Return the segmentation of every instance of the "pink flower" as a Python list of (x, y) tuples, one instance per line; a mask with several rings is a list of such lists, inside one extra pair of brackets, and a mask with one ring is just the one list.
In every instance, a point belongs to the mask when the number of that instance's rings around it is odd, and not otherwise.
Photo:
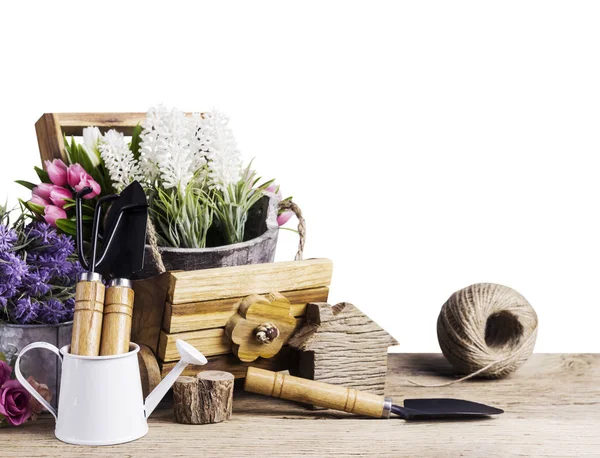
[(281, 226), (285, 225), (290, 219), (293, 215), (294, 213), (290, 211), (286, 211), (278, 215), (277, 220), (278, 225)]
[(91, 176), (87, 175), (87, 177), (82, 179), (79, 184), (74, 188), (78, 192), (87, 187), (91, 188), (93, 191), (83, 197), (85, 199), (91, 199), (95, 197), (100, 194), (101, 190), (100, 186)]
[(73, 197), (72, 192), (60, 186), (54, 186), (50, 193), (50, 199), (54, 205), (58, 207), (63, 208), (66, 203), (64, 199), (72, 199)]
[[(279, 226), (282, 226), (286, 224), (294, 214), (294, 213), (290, 211), (286, 211), (278, 215), (277, 220)], [(266, 188), (267, 192), (275, 193), (277, 191), (276, 195), (278, 196), (281, 201), (282, 197), (282, 193), (278, 185), (273, 184)]]
[(12, 368), (4, 361), (0, 361), (0, 387), (7, 381), (10, 379), (10, 375), (12, 371)]
[[(47, 385), (39, 383), (31, 376), (26, 379), (31, 385), (46, 401), (50, 402), (52, 399), (52, 394)], [(30, 402), (30, 408), (34, 417), (45, 409), (40, 402), (33, 397), (31, 397)]]
[(10, 424), (16, 426), (23, 424), (30, 416), (31, 414), (29, 403), (31, 396), (21, 385), (17, 380), (9, 380), (4, 383), (0, 389), (0, 414), (4, 415)]
[(55, 185), (48, 183), (41, 183), (32, 190), (32, 194), (40, 197), (47, 200), (50, 198), (50, 194)]
[(52, 183), (58, 186), (65, 186), (67, 183), (67, 167), (65, 163), (60, 159), (54, 159), (52, 162), (48, 160), (45, 161), (46, 170)]
[(67, 176), (68, 184), (73, 188), (81, 182), (82, 176), (88, 175), (84, 168), (79, 164), (76, 163), (69, 166), (67, 170)]
[(56, 228), (56, 219), (63, 219), (67, 217), (66, 213), (63, 209), (53, 205), (49, 205), (45, 207), (44, 216), (45, 221), (52, 226)]
[(50, 205), (50, 201), (39, 196), (34, 194), (30, 200), (28, 201), (34, 204), (40, 205), (44, 207), (48, 205)]
[(72, 164), (67, 171), (69, 185), (78, 192), (87, 187), (92, 188), (92, 192), (84, 196), (84, 199), (91, 199), (100, 194), (101, 190), (100, 186), (85, 170), (80, 164)]
[(265, 191), (269, 192), (274, 193), (277, 191), (277, 195), (281, 198), (281, 191), (277, 188), (279, 188), (279, 185), (273, 184), (268, 187), (267, 187)]

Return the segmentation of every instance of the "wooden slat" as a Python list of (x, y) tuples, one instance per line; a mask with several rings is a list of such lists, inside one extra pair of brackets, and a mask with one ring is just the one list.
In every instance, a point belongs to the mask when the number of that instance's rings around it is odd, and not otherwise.
[(276, 291), (286, 291), (330, 286), (333, 267), (332, 261), (325, 259), (311, 259), (308, 260), (238, 266), (173, 273), (171, 277), (169, 292), (169, 303), (178, 304), (246, 296), (252, 294), (263, 294)]
[[(188, 365), (182, 375), (187, 376), (195, 376), (198, 372), (206, 370), (216, 370), (229, 372), (233, 374), (236, 379), (245, 378), (247, 369), (250, 366), (276, 371), (295, 369), (297, 362), (297, 353), (291, 348), (284, 346), (278, 354), (272, 358), (266, 359), (260, 358), (253, 362), (249, 363), (241, 362), (235, 355), (231, 354), (208, 357), (208, 363), (202, 366)], [(167, 375), (170, 370), (175, 366), (176, 362), (166, 362), (161, 364), (161, 374), (163, 378)]]
[[(42, 161), (59, 158), (66, 161), (66, 152), (64, 146), (63, 135), (72, 136), (80, 136), (85, 127), (96, 126), (103, 132), (114, 129), (128, 136), (132, 135), (134, 127), (144, 121), (147, 113), (44, 113), (36, 123), (36, 132)], [(189, 116), (193, 113), (185, 113)]]
[[(227, 322), (237, 311), (242, 297), (172, 305), (167, 302), (163, 322), (163, 329), (168, 333), (175, 333), (196, 330), (208, 329), (225, 326)], [(322, 287), (311, 289), (281, 292), (292, 305), (291, 314), (296, 317), (304, 315), (307, 303), (316, 302), (327, 302), (329, 287)]]
[(66, 154), (64, 148), (62, 133), (60, 125), (54, 114), (46, 113), (39, 118), (35, 125), (36, 132), (40, 154), (42, 161), (42, 165), (45, 160), (62, 159), (66, 161)]
[[(176, 347), (176, 340), (181, 339), (200, 350), (206, 356), (212, 356), (226, 354), (231, 352), (231, 342), (225, 334), (224, 328), (209, 329), (171, 334), (161, 331), (157, 356), (161, 361), (166, 362), (175, 361), (179, 360), (179, 354)], [(296, 318), (296, 330), (304, 323), (304, 318)]]
[(115, 129), (127, 135), (131, 135), (134, 127), (144, 121), (147, 113), (56, 113), (54, 115), (58, 122), (64, 134), (68, 136), (72, 135), (77, 136), (81, 135), (84, 127), (96, 126), (103, 131), (111, 129)]

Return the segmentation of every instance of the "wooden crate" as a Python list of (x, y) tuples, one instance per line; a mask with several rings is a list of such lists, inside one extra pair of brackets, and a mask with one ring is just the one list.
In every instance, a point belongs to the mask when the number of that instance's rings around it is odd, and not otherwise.
[[(177, 339), (182, 339), (198, 348), (210, 360), (207, 369), (231, 370), (237, 377), (244, 375), (246, 365), (237, 361), (231, 354), (231, 345), (224, 331), (225, 324), (237, 311), (240, 301), (246, 296), (252, 294), (265, 294), (275, 291), (281, 292), (292, 304), (291, 312), (297, 319), (297, 327), (303, 324), (306, 305), (312, 302), (325, 302), (328, 296), (332, 273), (332, 261), (325, 259), (310, 259), (312, 260), (273, 263), (230, 267), (184, 272), (169, 272), (167, 296), (156, 353), (164, 375), (173, 365), (179, 359), (175, 344)], [(261, 361), (256, 364), (271, 368), (284, 366), (290, 352), (286, 351), (269, 361)], [(199, 369), (192, 366), (185, 373), (194, 374)]]
[[(199, 348), (209, 358), (209, 364), (202, 369), (230, 370), (238, 377), (245, 375), (246, 363), (242, 363), (232, 354), (229, 344), (225, 339), (223, 329), (230, 317), (237, 312), (237, 303), (247, 295), (280, 292), (292, 303), (292, 313), (301, 325), (307, 303), (327, 301), (332, 272), (332, 262), (326, 259), (261, 264), (181, 272), (167, 272), (148, 279), (133, 281), (135, 300), (132, 324), (132, 341), (141, 345), (140, 366), (143, 378), (156, 380), (160, 369), (164, 372), (175, 364), (178, 355), (174, 351), (174, 343), (177, 338), (183, 338)], [(67, 159), (62, 135), (81, 135), (84, 127), (95, 126), (104, 132), (112, 128), (130, 136), (134, 127), (145, 119), (146, 113), (45, 113), (35, 124), (41, 160)], [(289, 367), (292, 352), (285, 347), (279, 354), (268, 360), (257, 359), (252, 365), (277, 370)], [(195, 373), (199, 370), (191, 366), (185, 374)], [(151, 381), (145, 389), (153, 387)], [(159, 358), (156, 365), (155, 355)]]

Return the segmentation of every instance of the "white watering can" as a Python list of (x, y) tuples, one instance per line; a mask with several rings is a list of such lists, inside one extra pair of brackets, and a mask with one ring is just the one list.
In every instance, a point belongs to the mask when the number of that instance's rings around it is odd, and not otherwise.
[[(63, 442), (80, 445), (112, 445), (131, 441), (143, 437), (148, 431), (147, 419), (188, 364), (203, 365), (207, 363), (206, 358), (190, 344), (178, 339), (176, 345), (181, 358), (179, 362), (149, 395), (144, 403), (137, 355), (140, 346), (132, 342), (128, 353), (111, 356), (82, 356), (69, 354), (69, 346), (65, 346), (60, 349), (46, 342), (38, 342), (27, 345), (20, 353), (15, 364), (15, 372), (18, 380), (56, 419), (55, 436)], [(20, 370), (20, 358), (28, 351), (35, 348), (43, 348), (54, 352), (62, 361), (62, 366), (58, 412), (25, 380)]]

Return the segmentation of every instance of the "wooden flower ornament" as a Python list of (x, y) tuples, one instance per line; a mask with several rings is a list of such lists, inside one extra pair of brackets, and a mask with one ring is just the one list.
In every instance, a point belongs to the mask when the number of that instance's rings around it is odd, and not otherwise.
[(296, 326), (296, 320), (290, 313), (291, 305), (285, 297), (278, 293), (271, 293), (265, 296), (257, 295), (251, 295), (242, 300), (237, 313), (230, 318), (225, 329), (226, 335), (231, 339), (233, 352), (243, 362), (254, 362), (258, 357), (270, 358), (276, 355), (291, 336)]

